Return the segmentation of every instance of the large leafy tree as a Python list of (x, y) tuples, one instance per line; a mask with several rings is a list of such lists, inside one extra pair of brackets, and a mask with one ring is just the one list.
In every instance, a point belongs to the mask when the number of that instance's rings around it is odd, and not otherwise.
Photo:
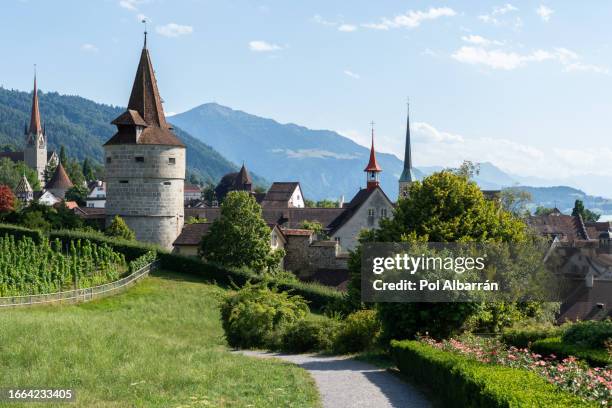
[(243, 191), (234, 191), (227, 194), (221, 206), (221, 213), (219, 218), (212, 223), (208, 234), (204, 236), (201, 243), (200, 252), (203, 257), (210, 261), (219, 263), (223, 265), (236, 267), (247, 266), (259, 271), (276, 266), (285, 252), (281, 250), (273, 251), (270, 245), (270, 230), (263, 218), (261, 208), (250, 193)]
[(36, 171), (27, 166), (24, 162), (14, 162), (7, 158), (2, 158), (0, 161), (0, 184), (7, 185), (13, 190), (16, 188), (22, 176), (25, 175), (33, 190), (40, 190), (40, 185)]
[[(411, 185), (408, 197), (398, 201), (394, 218), (382, 220), (379, 229), (364, 233), (359, 240), (363, 243), (371, 241), (384, 242), (472, 242), (480, 243), (493, 242), (527, 242), (529, 235), (525, 224), (495, 201), (487, 200), (477, 185), (469, 180), (470, 172), (455, 172), (447, 170), (433, 174), (422, 181), (416, 181)], [(386, 338), (408, 338), (420, 332), (440, 337), (447, 336), (462, 328), (466, 321), (482, 310), (483, 306), (476, 303), (381, 303), (377, 305), (383, 326)], [(351, 281), (349, 287), (349, 302), (354, 307), (360, 305), (360, 291), (361, 247), (351, 254), (349, 265), (351, 272)]]
[(575, 200), (575, 204), (572, 212), (572, 216), (576, 216), (580, 215), (584, 221), (591, 222), (595, 222), (600, 218), (600, 214), (594, 212), (586, 208), (585, 207), (583, 201), (579, 199)]
[(75, 185), (68, 189), (65, 194), (65, 201), (76, 201), (79, 206), (83, 206), (86, 204), (86, 200), (88, 192), (87, 188), (82, 185)]

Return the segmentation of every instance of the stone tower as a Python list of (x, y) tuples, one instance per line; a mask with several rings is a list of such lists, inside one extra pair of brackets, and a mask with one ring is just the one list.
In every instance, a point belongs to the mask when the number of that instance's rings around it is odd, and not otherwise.
[(31, 115), (29, 127), (26, 124), (25, 133), (25, 139), (24, 160), (25, 164), (36, 171), (42, 187), (44, 184), (44, 175), (47, 162), (47, 139), (44, 128), (42, 127), (40, 117), (36, 78), (35, 75), (34, 82), (33, 97), (32, 102)]
[(404, 168), (399, 180), (399, 199), (404, 198), (408, 196), (408, 190), (410, 186), (416, 179), (413, 172), (411, 156), (411, 144), (410, 127), (409, 110), (408, 106), (407, 120), (406, 131), (405, 150), (404, 163)]
[(171, 248), (174, 241), (181, 231), (184, 223), (184, 189), (186, 150), (184, 144), (172, 133), (172, 128), (166, 121), (146, 41), (146, 31), (145, 40), (130, 97), (127, 110), (111, 122), (117, 126), (117, 133), (105, 143), (105, 170), (107, 190), (106, 203), (106, 225), (110, 224), (115, 215), (121, 216), (135, 233), (137, 239), (158, 244), (166, 248)]
[(364, 170), (366, 173), (366, 190), (372, 190), (379, 186), (379, 173), (382, 172), (382, 168), (378, 164), (376, 158), (374, 144), (374, 129), (372, 126), (372, 141), (369, 162), (367, 166)]

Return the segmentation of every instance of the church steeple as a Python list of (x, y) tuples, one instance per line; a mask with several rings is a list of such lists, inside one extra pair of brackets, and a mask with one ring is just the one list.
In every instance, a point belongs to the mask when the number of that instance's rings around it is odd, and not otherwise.
[(382, 168), (377, 163), (374, 145), (374, 124), (372, 121), (371, 137), (372, 139), (370, 152), (370, 156), (368, 164), (364, 170), (366, 172), (367, 180), (367, 190), (371, 190), (379, 186), (379, 173), (382, 172)]
[(409, 187), (416, 179), (414, 175), (412, 166), (411, 149), (410, 121), (409, 104), (408, 103), (407, 120), (406, 129), (405, 144), (404, 167), (401, 175), (399, 181), (399, 194), (400, 198), (407, 196)]
[(37, 86), (37, 77), (35, 72), (34, 78), (34, 82), (30, 122), (29, 126), (26, 125), (25, 138), (26, 143), (24, 151), (24, 162), (31, 168), (37, 171), (38, 177), (41, 184), (44, 182), (44, 171), (46, 167), (48, 158), (47, 155), (47, 142), (46, 133), (41, 121), (39, 106), (39, 102)]
[[(28, 130), (28, 135), (39, 135), (43, 133), (43, 129), (41, 124), (38, 95), (37, 88), (37, 80), (35, 74), (34, 79), (34, 84), (32, 102), (30, 124)], [(35, 139), (36, 138), (28, 138), (28, 141)]]

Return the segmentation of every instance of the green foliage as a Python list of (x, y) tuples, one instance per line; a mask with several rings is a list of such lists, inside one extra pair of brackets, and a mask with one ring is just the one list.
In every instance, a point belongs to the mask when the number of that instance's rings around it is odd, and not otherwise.
[(320, 222), (317, 221), (303, 220), (299, 226), (300, 229), (304, 229), (313, 231), (315, 235), (316, 235), (318, 239), (326, 239), (328, 238), (325, 232), (325, 230), (323, 226)]
[(106, 236), (119, 238), (127, 240), (133, 240), (136, 238), (134, 233), (120, 216), (116, 215), (113, 219), (110, 225), (106, 228), (105, 232)]
[(343, 302), (344, 296), (341, 292), (329, 287), (315, 283), (309, 283), (300, 281), (279, 279), (255, 273), (247, 268), (230, 268), (217, 265), (194, 258), (170, 253), (158, 252), (162, 269), (176, 271), (182, 274), (191, 274), (196, 275), (208, 282), (214, 282), (221, 285), (236, 285), (240, 287), (246, 285), (249, 281), (255, 284), (265, 279), (272, 282), (280, 291), (287, 291), (300, 296), (307, 300), (311, 309), (317, 311), (334, 311), (336, 306)]
[(60, 147), (59, 160), (60, 164), (65, 167), (67, 164), (68, 159), (67, 156), (65, 148), (66, 147), (62, 144)]
[(157, 253), (151, 250), (143, 255), (129, 262), (128, 266), (130, 274), (139, 270), (153, 262), (157, 259)]
[(87, 188), (82, 185), (75, 185), (67, 190), (65, 194), (65, 201), (76, 201), (79, 206), (83, 206), (86, 204), (86, 200), (88, 193)]
[(554, 212), (554, 208), (550, 208), (542, 206), (539, 206), (535, 209), (534, 214), (536, 216), (545, 216), (550, 215)]
[[(378, 230), (372, 231), (360, 236), (360, 242), (480, 242), (509, 242), (518, 243), (528, 241), (527, 226), (519, 219), (496, 203), (486, 199), (476, 183), (469, 181), (469, 174), (474, 170), (467, 167), (458, 174), (448, 171), (435, 173), (421, 181), (414, 182), (410, 187), (409, 196), (405, 199), (399, 200), (393, 219), (382, 219)], [(409, 338), (418, 333), (427, 333), (434, 337), (445, 337), (466, 329), (468, 321), (483, 308), (479, 303), (432, 303), (428, 304), (414, 303), (382, 303), (377, 306), (383, 326), (385, 339), (398, 338)], [(350, 258), (351, 281), (349, 285), (349, 303), (355, 307), (360, 308), (360, 281), (361, 259), (358, 249)], [(490, 316), (495, 320), (489, 322), (496, 326), (503, 315), (499, 314)]]
[(253, 285), (247, 284), (241, 289), (226, 296), (221, 306), (221, 315), (223, 328), (229, 345), (234, 347), (251, 348), (255, 347), (278, 348), (283, 331), (287, 325), (291, 324), (301, 319), (308, 314), (309, 310), (307, 304), (301, 297), (292, 295), (269, 288), (266, 284)]
[(94, 168), (91, 163), (88, 157), (86, 157), (83, 161), (81, 170), (84, 177), (86, 181), (92, 181), (96, 180), (96, 177)]
[(565, 329), (561, 327), (548, 324), (543, 325), (532, 324), (530, 325), (519, 325), (515, 327), (510, 327), (503, 330), (500, 340), (504, 343), (510, 346), (514, 346), (518, 348), (523, 348), (527, 347), (533, 342), (550, 337), (560, 336)]
[(500, 195), (501, 203), (502, 207), (507, 211), (518, 217), (521, 217), (529, 215), (529, 211), (527, 209), (527, 204), (531, 202), (533, 198), (530, 192), (523, 190), (515, 188), (507, 188), (502, 190)]
[(601, 215), (590, 210), (585, 208), (584, 204), (582, 200), (577, 199), (575, 202), (574, 207), (572, 211), (572, 216), (576, 216), (580, 215), (585, 222), (594, 222), (599, 219)]
[(327, 318), (312, 318), (307, 318), (301, 319), (287, 326), (284, 331), (280, 348), (285, 351), (298, 353), (316, 351), (323, 351), (328, 352), (334, 350), (336, 336), (341, 325), (338, 320)]
[(271, 269), (279, 264), (279, 253), (274, 254), (270, 246), (270, 230), (263, 218), (261, 208), (252, 195), (244, 191), (232, 191), (226, 195), (222, 205), (220, 217), (212, 223), (208, 234), (203, 237), (200, 249), (201, 255), (209, 261), (232, 267), (239, 267), (246, 266), (262, 272), (265, 268)]
[(9, 186), (14, 191), (23, 175), (25, 175), (33, 190), (38, 192), (41, 188), (36, 171), (27, 166), (24, 162), (19, 162), (15, 163), (8, 158), (0, 158), (0, 184)]
[(365, 351), (373, 348), (377, 341), (381, 331), (381, 324), (378, 318), (376, 310), (361, 310), (348, 315), (343, 322), (340, 330), (335, 340), (335, 351), (342, 353), (351, 353)]
[(64, 247), (59, 239), (51, 242), (44, 238), (38, 244), (28, 237), (17, 240), (8, 234), (0, 239), (0, 296), (9, 296), (57, 292), (62, 290), (72, 288), (74, 284), (79, 287), (89, 287), (116, 280), (126, 267), (125, 258), (107, 245), (98, 245), (89, 241), (76, 240), (71, 242), (69, 246)]
[(575, 345), (593, 348), (604, 348), (606, 342), (612, 339), (612, 320), (606, 320), (602, 321), (584, 321), (573, 324), (563, 333), (563, 342), (567, 344)]
[(194, 224), (206, 223), (208, 222), (206, 218), (202, 218), (190, 216), (185, 222), (185, 224), (189, 225)]
[(395, 341), (391, 341), (391, 354), (401, 372), (417, 382), (427, 385), (448, 406), (481, 408), (538, 407), (583, 407), (596, 406), (596, 404), (585, 402), (578, 397), (562, 391), (538, 375), (525, 370), (486, 364), (452, 352), (440, 350), (418, 341)]
[(82, 172), (82, 166), (77, 160), (72, 158), (67, 158), (64, 166), (67, 173), (72, 183), (76, 186), (80, 186), (80, 187), (84, 186), (85, 182), (85, 178)]
[(531, 345), (531, 350), (544, 355), (554, 354), (558, 359), (566, 358), (572, 356), (584, 361), (591, 366), (596, 367), (605, 367), (612, 363), (609, 351), (602, 348), (591, 348), (589, 347), (567, 343), (559, 336), (536, 340)]
[(62, 203), (52, 207), (34, 202), (18, 211), (7, 214), (2, 218), (5, 222), (23, 226), (27, 228), (45, 230), (66, 228), (71, 229), (81, 228), (83, 225), (83, 220)]

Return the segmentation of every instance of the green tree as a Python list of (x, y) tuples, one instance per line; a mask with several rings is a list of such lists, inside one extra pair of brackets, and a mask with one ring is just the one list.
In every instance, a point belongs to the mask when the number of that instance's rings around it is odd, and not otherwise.
[(67, 164), (67, 159), (68, 159), (64, 145), (61, 145), (60, 148), (59, 160), (61, 164), (65, 167)]
[(327, 237), (323, 226), (320, 222), (316, 221), (315, 221), (306, 220), (302, 221), (299, 227), (302, 229), (305, 229), (313, 231), (315, 235), (316, 235), (318, 239), (326, 239)]
[[(529, 238), (526, 226), (521, 220), (495, 202), (486, 199), (476, 183), (469, 180), (470, 172), (441, 171), (411, 185), (408, 197), (398, 202), (394, 219), (382, 219), (379, 229), (364, 233), (360, 238), (360, 242), (476, 242), (480, 243), (493, 242), (527, 242)], [(377, 306), (383, 325), (386, 338), (409, 338), (417, 332), (428, 332), (433, 335), (445, 336), (461, 328), (465, 323), (482, 309), (482, 305), (475, 303), (382, 303)], [(354, 307), (360, 307), (360, 290), (361, 250), (360, 246), (351, 255), (349, 265), (351, 276), (349, 287), (349, 302)]]
[(134, 233), (120, 216), (116, 215), (113, 219), (110, 225), (106, 228), (105, 233), (107, 236), (125, 239), (126, 240), (135, 240), (135, 235)]
[(0, 161), (0, 184), (7, 185), (14, 191), (24, 173), (33, 190), (37, 191), (40, 190), (40, 185), (36, 171), (27, 166), (24, 162), (20, 161), (15, 163), (8, 158), (2, 158)]
[(82, 185), (75, 185), (68, 189), (65, 194), (65, 201), (76, 201), (79, 206), (84, 206), (86, 203), (86, 199), (88, 194), (88, 190)]
[(339, 205), (338, 201), (328, 200), (330, 199), (327, 199), (318, 201), (317, 200), (316, 207), (321, 208), (337, 208)]
[(83, 176), (82, 168), (81, 164), (77, 160), (72, 158), (67, 158), (64, 166), (67, 173), (70, 179), (75, 186), (84, 186), (86, 180), (84, 174)]
[(49, 182), (53, 176), (58, 165), (53, 162), (49, 162), (46, 166), (44, 172), (44, 180), (45, 184)]
[(534, 214), (536, 216), (545, 216), (549, 215), (553, 213), (555, 209), (542, 206), (539, 206), (535, 209)]
[(572, 216), (576, 216), (580, 215), (585, 222), (595, 222), (599, 219), (601, 215), (590, 210), (585, 207), (583, 201), (576, 199), (574, 207), (572, 211)]
[(271, 232), (263, 218), (261, 208), (250, 193), (243, 191), (231, 191), (225, 198), (221, 207), (220, 217), (212, 223), (208, 234), (202, 238), (200, 254), (209, 261), (216, 262), (226, 266), (240, 267), (245, 266), (250, 267), (258, 271), (275, 267), (284, 253), (282, 250), (273, 251), (270, 246)]
[(94, 169), (88, 158), (85, 158), (82, 164), (82, 173), (86, 181), (91, 181), (96, 180), (95, 174), (94, 173)]
[(467, 179), (471, 179), (480, 174), (480, 164), (465, 160), (459, 167), (460, 168), (450, 169), (451, 172), (459, 176), (463, 177)]
[(208, 206), (212, 206), (213, 202), (216, 199), (215, 186), (212, 182), (207, 182), (205, 186), (203, 188), (201, 193), (201, 197)]
[(531, 202), (533, 198), (530, 192), (516, 188), (509, 188), (501, 190), (501, 196), (500, 194), (501, 204), (503, 208), (516, 216), (520, 217), (524, 217), (530, 214), (527, 209), (527, 204)]

